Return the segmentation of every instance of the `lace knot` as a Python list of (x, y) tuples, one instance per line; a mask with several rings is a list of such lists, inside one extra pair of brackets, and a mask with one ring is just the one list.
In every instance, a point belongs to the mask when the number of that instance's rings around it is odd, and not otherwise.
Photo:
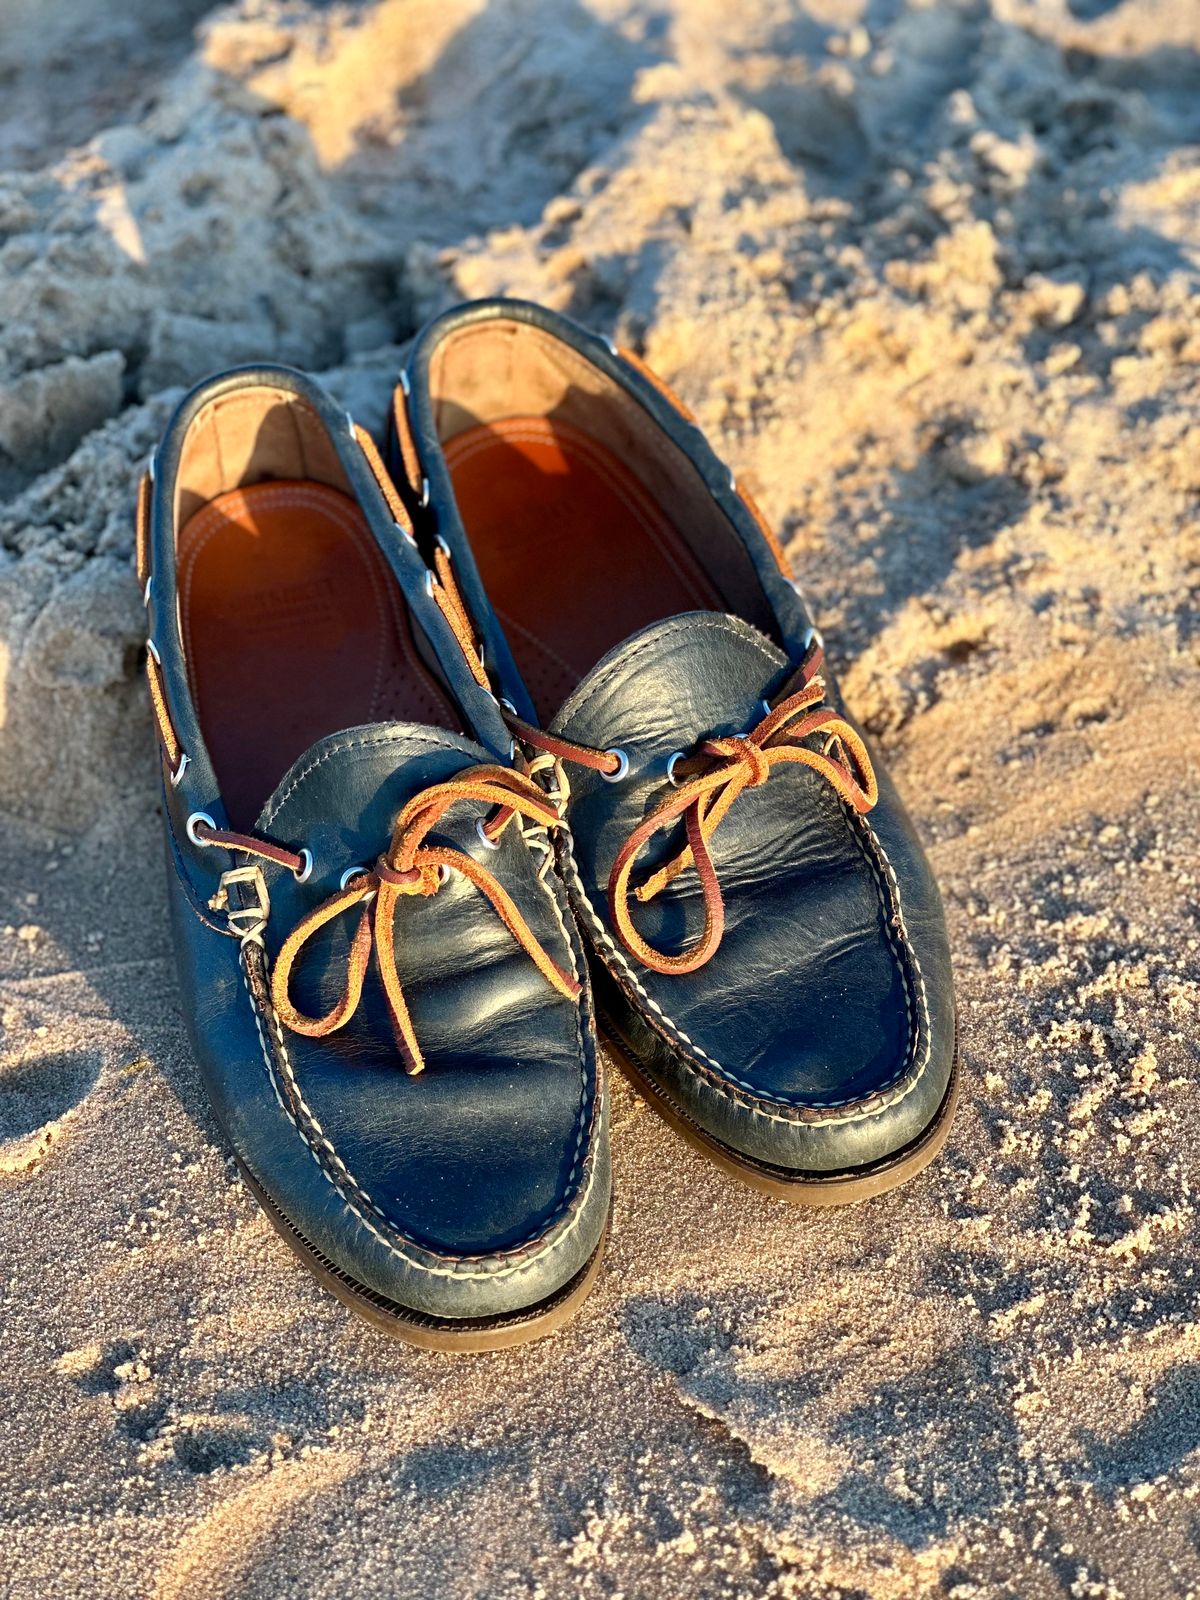
[(430, 896), (436, 893), (440, 885), (441, 877), (436, 867), (414, 865), (407, 868), (398, 868), (392, 865), (386, 854), (380, 854), (373, 869), (375, 877), (380, 884), (387, 884), (395, 889), (398, 894), (410, 896)]
[[(395, 947), (395, 913), (399, 897), (433, 897), (451, 870), (467, 878), (489, 901), (503, 923), (552, 986), (567, 999), (578, 1000), (582, 985), (550, 956), (529, 927), (516, 903), (489, 870), (464, 851), (424, 842), (451, 806), (467, 799), (482, 802), (496, 810), (493, 836), (498, 836), (516, 815), (549, 829), (563, 824), (548, 798), (526, 776), (504, 767), (482, 767), (465, 771), (416, 795), (399, 813), (388, 850), (379, 856), (372, 871), (363, 871), (300, 921), (281, 945), (272, 976), (272, 998), (279, 1020), (293, 1032), (321, 1038), (344, 1026), (357, 1010), (372, 953), (380, 977), (397, 1045), (408, 1073), (421, 1072), (424, 1063), (400, 980)], [(327, 923), (357, 905), (361, 910), (348, 955), (346, 982), (341, 997), (325, 1016), (313, 1018), (300, 1013), (290, 998), (291, 970), (308, 939)]]
[(707, 741), (702, 748), (706, 754), (725, 756), (741, 763), (745, 771), (743, 786), (749, 788), (759, 787), (766, 783), (770, 772), (770, 762), (765, 752), (751, 737), (743, 735)]

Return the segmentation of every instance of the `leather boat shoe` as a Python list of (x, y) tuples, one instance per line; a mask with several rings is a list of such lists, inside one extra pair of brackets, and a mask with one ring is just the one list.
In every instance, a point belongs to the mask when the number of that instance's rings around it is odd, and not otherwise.
[(600, 1262), (611, 1199), (606, 1107), (585, 959), (559, 873), (562, 815), (517, 755), (498, 705), (457, 644), (452, 603), (418, 556), (408, 516), (369, 437), (312, 381), (283, 367), (232, 370), (196, 388), (178, 408), (139, 494), (137, 560), (149, 617), (148, 678), (160, 745), (171, 907), (185, 1013), (215, 1115), (269, 1219), (320, 1281), (372, 1323), (413, 1343), (449, 1349), (491, 1349), (551, 1331), (582, 1302)]
[(709, 447), (691, 414), (638, 359), (536, 305), (498, 299), (448, 311), (417, 339), (397, 393), (390, 453), (427, 559), (457, 597), (455, 626), (464, 648), (506, 705), (507, 724), (531, 759), (551, 758), (553, 794), (566, 802), (574, 847), (563, 856), (574, 909), (588, 942), (599, 1001), (627, 1069), (655, 1106), (719, 1165), (773, 1194), (821, 1205), (891, 1188), (926, 1164), (947, 1136), (956, 1096), (955, 1001), (940, 894), (909, 818), (870, 743), (843, 704), (811, 615), (772, 530)]

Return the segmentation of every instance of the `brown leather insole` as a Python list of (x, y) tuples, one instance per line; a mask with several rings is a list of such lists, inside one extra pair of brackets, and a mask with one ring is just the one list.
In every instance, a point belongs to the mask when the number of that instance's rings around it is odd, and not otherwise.
[(290, 765), (319, 738), (347, 727), (384, 720), (411, 720), (456, 728), (460, 725), (450, 703), (419, 657), (402, 594), (356, 503), (343, 493), (316, 481), (276, 480), (222, 493), (189, 519), (180, 532), (177, 552), (180, 624), (195, 707), (231, 823), (247, 830)]
[(553, 714), (580, 678), (614, 645), (654, 621), (686, 611), (726, 607), (675, 526), (628, 467), (608, 449), (572, 426), (531, 415), (474, 426), (454, 436), (445, 447), (458, 505), (483, 578), (536, 707), (544, 718)]

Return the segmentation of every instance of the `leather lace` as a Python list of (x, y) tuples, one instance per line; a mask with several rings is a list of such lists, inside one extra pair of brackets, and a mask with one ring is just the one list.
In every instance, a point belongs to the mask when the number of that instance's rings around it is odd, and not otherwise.
[[(466, 877), (489, 901), (500, 919), (550, 984), (564, 997), (578, 1001), (582, 986), (546, 952), (506, 890), (486, 868), (461, 850), (426, 842), (429, 834), (453, 806), (469, 799), (497, 808), (483, 831), (493, 843), (516, 816), (550, 830), (563, 824), (551, 801), (530, 778), (501, 766), (479, 766), (432, 785), (413, 797), (398, 814), (387, 850), (300, 921), (284, 940), (275, 962), (271, 982), (272, 1001), (279, 1020), (294, 1033), (322, 1038), (347, 1025), (358, 1006), (373, 951), (399, 1053), (409, 1074), (420, 1073), (425, 1064), (397, 969), (394, 920), (400, 896), (435, 897), (451, 871)], [(310, 1018), (295, 1007), (290, 994), (291, 974), (306, 943), (320, 928), (356, 906), (361, 908), (348, 955), (346, 981), (340, 998), (324, 1016)], [(198, 842), (239, 850), (299, 872), (304, 858), (273, 843), (249, 836), (205, 827)]]
[[(646, 966), (665, 975), (691, 973), (710, 960), (719, 946), (724, 932), (724, 900), (708, 844), (722, 821), (744, 790), (766, 785), (775, 766), (799, 763), (820, 774), (859, 815), (870, 811), (878, 799), (878, 786), (868, 752), (856, 730), (824, 701), (826, 686), (819, 672), (824, 654), (816, 641), (787, 686), (789, 692), (745, 734), (701, 740), (694, 753), (675, 762), (671, 781), (677, 786), (627, 837), (613, 861), (608, 884), (608, 903), (615, 928), (625, 947)], [(700, 939), (675, 955), (650, 945), (634, 925), (630, 906), (630, 884), (636, 861), (655, 835), (683, 820), (686, 841), (679, 851), (631, 891), (638, 902), (647, 903), (691, 866), (699, 875), (706, 920)], [(576, 744), (510, 717), (516, 737), (562, 761), (574, 761), (612, 777), (620, 767), (620, 754)], [(816, 749), (804, 741), (821, 740)]]

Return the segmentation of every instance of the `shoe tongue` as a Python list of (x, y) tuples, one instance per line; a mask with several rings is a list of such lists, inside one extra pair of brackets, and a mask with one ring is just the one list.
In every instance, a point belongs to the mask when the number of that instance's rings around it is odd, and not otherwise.
[(382, 723), (352, 728), (317, 740), (290, 768), (261, 812), (255, 827), (259, 835), (296, 850), (307, 848), (313, 854), (313, 869), (306, 896), (310, 899), (315, 887), (331, 893), (348, 866), (370, 865), (388, 844), (396, 815), (406, 801), (420, 790), (473, 764), (492, 761), (486, 751), (469, 739), (442, 729), (407, 723)]
[(788, 664), (786, 656), (754, 627), (734, 616), (711, 612), (694, 612), (657, 622), (610, 651), (575, 688), (551, 723), (551, 731), (596, 748), (620, 747), (633, 758), (638, 750), (685, 750), (704, 735), (739, 732), (761, 719), (761, 703)]

